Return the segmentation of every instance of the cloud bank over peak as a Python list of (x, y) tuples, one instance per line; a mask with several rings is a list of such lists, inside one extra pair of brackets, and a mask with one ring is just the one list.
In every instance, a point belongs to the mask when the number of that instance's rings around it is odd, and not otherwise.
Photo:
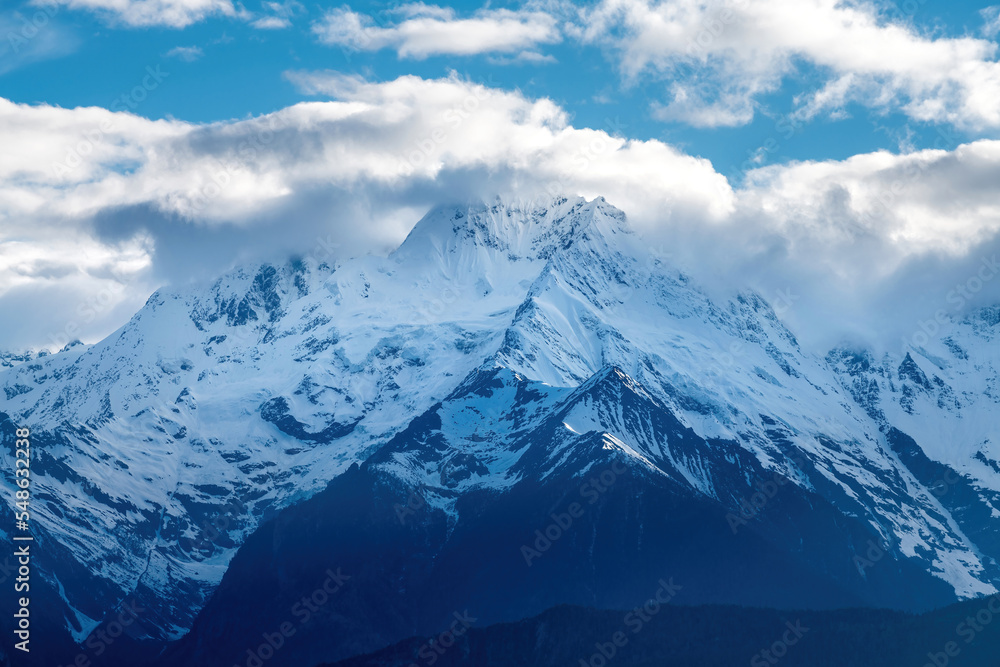
[[(380, 83), (328, 72), (289, 72), (288, 78), (307, 93), (329, 97), (251, 119), (205, 124), (153, 120), (96, 108), (65, 109), (0, 102), (0, 210), (5, 261), (0, 262), (0, 314), (12, 317), (27, 302), (48, 304), (44, 321), (27, 322), (10, 337), (12, 347), (48, 346), (51, 331), (64, 331), (67, 317), (79, 325), (79, 337), (92, 340), (111, 331), (156, 285), (211, 278), (237, 262), (281, 258), (322, 244), (340, 256), (392, 250), (426, 210), (439, 203), (500, 196), (532, 199), (561, 194), (605, 197), (628, 214), (634, 226), (682, 267), (707, 284), (755, 288), (772, 300), (779, 291), (797, 295), (787, 316), (803, 337), (821, 347), (845, 335), (892, 336), (938, 303), (995, 248), (1000, 222), (995, 185), (1000, 167), (1000, 142), (983, 140), (948, 151), (866, 154), (842, 161), (803, 162), (757, 169), (738, 190), (707, 162), (660, 141), (627, 139), (613, 128), (575, 127), (559, 104), (461, 78), (424, 79), (410, 75)], [(71, 313), (98, 292), (111, 295), (98, 314), (85, 323)], [(965, 306), (997, 299), (999, 281), (983, 288)], [(78, 248), (88, 248), (89, 265), (81, 267)]]

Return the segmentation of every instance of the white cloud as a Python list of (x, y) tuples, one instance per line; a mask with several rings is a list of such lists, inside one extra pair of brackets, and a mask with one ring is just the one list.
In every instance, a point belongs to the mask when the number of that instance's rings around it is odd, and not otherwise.
[(651, 115), (658, 120), (682, 122), (695, 127), (710, 128), (735, 126), (747, 124), (753, 119), (756, 106), (754, 102), (755, 95), (770, 88), (751, 80), (731, 86), (712, 85), (698, 80), (677, 80), (669, 85), (670, 102), (666, 104), (655, 101), (651, 103)]
[(390, 7), (386, 10), (388, 14), (405, 18), (403, 19), (420, 18), (435, 18), (444, 21), (452, 21), (455, 17), (455, 12), (453, 8), (427, 4), (423, 2), (413, 2)]
[(159, 25), (177, 28), (183, 28), (213, 15), (235, 17), (240, 16), (242, 12), (236, 8), (230, 0), (36, 0), (37, 4), (54, 6), (61, 5), (73, 9), (95, 11), (131, 27), (141, 27)]
[[(516, 53), (532, 50), (539, 45), (560, 42), (561, 36), (555, 16), (539, 11), (496, 9), (481, 9), (468, 18), (458, 18), (453, 9), (415, 3), (401, 6), (388, 13), (384, 20), (378, 22), (371, 16), (354, 12), (347, 6), (328, 11), (321, 20), (313, 25), (313, 31), (323, 43), (355, 51), (376, 51), (387, 48), (395, 50), (401, 58), (423, 59), (435, 55), (471, 55), (489, 53)], [(396, 22), (396, 16), (402, 17), (402, 21)]]
[[(311, 28), (321, 42), (352, 52), (391, 49), (402, 59), (489, 54), (493, 64), (546, 63), (554, 59), (539, 49), (568, 37), (612, 51), (629, 86), (649, 78), (662, 83), (664, 98), (652, 104), (653, 117), (704, 127), (744, 125), (753, 119), (764, 96), (779, 89), (788, 77), (807, 68), (817, 87), (799, 96), (793, 118), (805, 121), (819, 116), (844, 117), (847, 105), (858, 104), (880, 111), (899, 111), (918, 121), (949, 124), (972, 132), (1000, 129), (1000, 65), (995, 37), (1000, 31), (1000, 8), (982, 9), (984, 38), (936, 36), (919, 32), (905, 16), (880, 13), (879, 4), (865, 0), (603, 0), (581, 8), (562, 0), (529, 3), (516, 10), (485, 7), (464, 17), (451, 8), (418, 2), (395, 6), (376, 15), (361, 14), (346, 6), (329, 10)], [(35, 0), (43, 4), (99, 11), (129, 26), (166, 25), (180, 28), (214, 15), (244, 19), (257, 29), (286, 29), (305, 8), (295, 0), (262, 3), (262, 11), (254, 14), (232, 0)]]
[(76, 35), (59, 24), (54, 8), (49, 8), (27, 16), (18, 12), (0, 12), (0, 75), (33, 63), (63, 57), (76, 51), (81, 42)]
[(204, 55), (202, 48), (196, 46), (186, 47), (182, 47), (178, 46), (168, 51), (164, 56), (170, 58), (176, 58), (188, 62), (194, 62)]
[(292, 23), (289, 19), (283, 17), (273, 16), (268, 16), (257, 19), (251, 22), (252, 26), (258, 29), (269, 30), (283, 29), (291, 27)]
[[(793, 327), (808, 344), (823, 351), (849, 337), (898, 350), (898, 340), (914, 333), (915, 324), (941, 308), (955, 314), (945, 295), (977, 273), (983, 260), (994, 260), (1000, 253), (1000, 197), (994, 185), (1000, 178), (1000, 141), (981, 140), (950, 151), (931, 149), (905, 154), (883, 152), (858, 155), (845, 160), (812, 161), (765, 167), (749, 172), (745, 187), (738, 191), (734, 213), (709, 236), (697, 229), (664, 229), (692, 266), (710, 267), (723, 284), (753, 284), (767, 296), (790, 291), (803, 298), (788, 315)], [(1000, 284), (988, 286), (968, 307), (1000, 303)]]
[(228, 17), (248, 22), (252, 27), (263, 30), (276, 30), (290, 27), (294, 17), (306, 11), (304, 6), (297, 0), (267, 1), (261, 3), (261, 13), (247, 11), (242, 2), (230, 0), (33, 0), (36, 4), (52, 7), (66, 6), (72, 9), (92, 11), (104, 16), (112, 22), (132, 27), (164, 26), (175, 28), (184, 28), (214, 16)]
[(615, 51), (625, 78), (632, 82), (649, 75), (674, 82), (666, 102), (656, 109), (659, 116), (704, 125), (739, 125), (751, 120), (759, 96), (779, 88), (784, 78), (806, 62), (831, 82), (802, 103), (805, 116), (840, 110), (848, 101), (883, 109), (898, 109), (916, 120), (949, 123), (974, 130), (1000, 127), (1000, 64), (996, 63), (997, 45), (991, 41), (966, 37), (953, 38), (921, 36), (911, 25), (892, 22), (868, 2), (829, 0), (676, 0), (655, 3), (648, 0), (604, 0), (594, 8), (581, 10), (579, 26), (573, 34), (585, 42), (602, 44)]
[(264, 30), (279, 30), (291, 27), (293, 18), (306, 12), (305, 7), (296, 0), (286, 0), (282, 2), (269, 1), (261, 4), (267, 15), (252, 20), (251, 24), (254, 28)]
[[(859, 155), (843, 161), (810, 162), (762, 168), (750, 173), (745, 205), (774, 219), (784, 234), (807, 229), (810, 237), (832, 243), (839, 239), (854, 239), (873, 235), (891, 242), (895, 252), (882, 258), (881, 269), (891, 269), (900, 256), (938, 251), (958, 254), (1000, 232), (1000, 197), (985, 184), (1000, 181), (1000, 141), (984, 140), (960, 146), (955, 151), (925, 150), (903, 155), (881, 152)], [(806, 218), (799, 215), (805, 209), (815, 214)]]
[[(764, 96), (779, 89), (788, 77), (807, 66), (817, 87), (798, 97), (793, 119), (808, 120), (818, 116), (843, 117), (847, 106), (855, 103), (881, 111), (899, 111), (918, 121), (949, 124), (973, 132), (1000, 129), (1000, 66), (995, 38), (1000, 31), (1000, 8), (993, 6), (981, 10), (984, 38), (936, 36), (922, 33), (900, 14), (880, 13), (879, 4), (865, 0), (603, 0), (583, 8), (560, 0), (529, 3), (516, 10), (486, 7), (463, 17), (452, 8), (417, 2), (396, 6), (375, 15), (359, 13), (346, 6), (330, 10), (311, 26), (319, 41), (350, 51), (394, 50), (401, 59), (489, 54), (492, 64), (547, 63), (555, 60), (538, 49), (568, 37), (613, 51), (628, 85), (650, 78), (662, 83), (664, 98), (652, 104), (653, 117), (703, 127), (736, 126), (752, 121)], [(295, 0), (262, 3), (262, 11), (254, 14), (232, 0), (35, 0), (41, 4), (99, 11), (129, 26), (166, 25), (180, 28), (214, 15), (238, 18), (266, 30), (287, 28), (305, 8)]]
[(993, 38), (1000, 34), (1000, 6), (990, 6), (983, 9), (979, 12), (983, 20), (982, 33), (986, 38)]
[[(46, 343), (49, 332), (66, 330), (60, 315), (109, 292), (111, 305), (81, 328), (79, 336), (92, 339), (120, 324), (155, 284), (214, 276), (235, 262), (299, 251), (332, 234), (347, 254), (391, 249), (425, 209), (437, 203), (503, 195), (530, 199), (556, 193), (608, 197), (655, 243), (663, 243), (698, 279), (759, 288), (768, 296), (789, 288), (802, 297), (791, 317), (808, 340), (826, 344), (848, 331), (883, 332), (914, 320), (918, 309), (945, 292), (991, 248), (1000, 252), (1000, 141), (978, 141), (951, 151), (930, 150), (901, 155), (881, 152), (840, 161), (808, 162), (752, 170), (744, 188), (735, 191), (708, 163), (658, 141), (627, 140), (613, 128), (575, 128), (557, 104), (451, 77), (432, 81), (409, 76), (380, 84), (334, 74), (299, 72), (288, 77), (307, 93), (331, 96), (331, 101), (298, 104), (261, 118), (204, 125), (147, 119), (95, 108), (67, 109), (0, 102), (0, 277), (0, 316), (10, 316), (30, 300), (47, 319), (25, 321), (19, 334), (6, 332), (5, 346)], [(981, 298), (998, 297), (985, 289)]]

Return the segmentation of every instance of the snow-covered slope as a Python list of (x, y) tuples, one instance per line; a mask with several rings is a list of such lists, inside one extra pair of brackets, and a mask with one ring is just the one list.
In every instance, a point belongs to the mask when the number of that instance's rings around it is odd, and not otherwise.
[(920, 439), (920, 444), (929, 457), (952, 467), (993, 491), (1000, 491), (1000, 464), (997, 460), (1000, 449), (1000, 308), (995, 305), (951, 321), (941, 337), (927, 338), (925, 344), (878, 357), (868, 350), (836, 349), (828, 356), (844, 385), (875, 420), (892, 425)]
[[(542, 479), (563, 460), (576, 459), (592, 436), (658, 475), (671, 475), (698, 494), (739, 512), (755, 489), (735, 484), (741, 468), (706, 468), (711, 457), (674, 448), (670, 435), (587, 395), (585, 387), (615, 369), (626, 386), (704, 442), (723, 442), (871, 528), (894, 558), (913, 559), (964, 597), (995, 591), (1000, 543), (978, 513), (959, 510), (936, 490), (926, 470), (946, 470), (971, 489), (1000, 490), (1000, 435), (992, 418), (998, 398), (997, 311), (986, 311), (958, 325), (949, 338), (905, 359), (874, 359), (869, 352), (836, 350), (824, 359), (805, 353), (760, 295), (735, 289), (728, 300), (712, 300), (687, 277), (656, 257), (607, 201), (559, 198), (543, 206), (501, 203), (434, 209), (389, 258), (363, 257), (334, 266), (308, 259), (237, 269), (210, 286), (158, 291), (126, 326), (96, 345), (75, 347), (12, 367), (0, 374), (0, 412), (36, 433), (34, 526), (41, 545), (39, 569), (65, 600), (74, 637), (80, 641), (127, 596), (142, 600), (147, 635), (163, 641), (181, 636), (219, 582), (239, 544), (269, 515), (317, 492), (354, 463), (363, 461), (471, 378), (499, 373), (531, 383), (531, 400), (511, 402), (492, 397), (442, 413), (441, 450), (429, 458), (398, 451), (378, 465), (407, 487), (425, 489), (431, 501), (453, 515), (457, 497), (483, 488), (502, 494), (527, 475)], [(519, 436), (535, 419), (551, 419), (566, 393), (561, 450), (541, 457)], [(985, 491), (973, 496), (989, 517), (997, 500)], [(916, 467), (906, 434), (931, 463)], [(507, 380), (499, 391), (529, 391)]]
[(178, 637), (222, 575), (236, 547), (266, 514), (312, 494), (446, 394), (501, 343), (503, 331), (547, 254), (564, 244), (589, 217), (582, 202), (563, 201), (528, 214), (506, 207), (463, 212), (447, 208), (431, 212), (390, 258), (363, 257), (335, 267), (301, 258), (280, 266), (245, 266), (201, 289), (159, 290), (126, 326), (94, 346), (78, 346), (19, 365), (0, 379), (5, 392), (0, 411), (36, 433), (35, 526), (41, 540), (70, 551), (72, 567), (61, 548), (39, 563), (55, 587), (64, 592), (75, 637), (80, 640), (125, 597), (137, 597), (148, 610), (146, 621), (161, 639)]

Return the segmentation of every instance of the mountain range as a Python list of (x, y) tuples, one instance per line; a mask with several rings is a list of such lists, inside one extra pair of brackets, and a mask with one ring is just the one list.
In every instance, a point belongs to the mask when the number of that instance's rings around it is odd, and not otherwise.
[[(404, 640), (515, 622), (565, 609), (627, 610), (668, 595), (670, 606), (737, 605), (785, 610), (886, 609), (915, 614), (998, 592), (1000, 575), (1000, 435), (995, 417), (1000, 399), (1000, 306), (969, 311), (894, 353), (852, 343), (819, 353), (803, 348), (780, 315), (787, 307), (739, 285), (720, 297), (671, 264), (669, 249), (653, 249), (606, 200), (559, 197), (547, 202), (489, 202), (434, 208), (392, 254), (335, 261), (320, 247), (282, 263), (240, 266), (211, 284), (160, 289), (126, 325), (97, 344), (69, 346), (55, 355), (4, 355), (0, 375), (0, 429), (6, 466), (13, 468), (15, 426), (32, 430), (32, 530), (36, 540), (34, 606), (40, 664), (68, 664), (81, 654), (94, 665), (321, 665), (376, 651)], [(3, 607), (4, 651), (11, 656), (11, 614)], [(13, 533), (11, 510), (0, 525), (8, 540)]]

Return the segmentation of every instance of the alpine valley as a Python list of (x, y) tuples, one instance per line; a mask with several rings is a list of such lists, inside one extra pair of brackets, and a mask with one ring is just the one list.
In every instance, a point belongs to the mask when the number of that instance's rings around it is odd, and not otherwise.
[[(783, 636), (785, 619), (807, 618), (800, 657), (833, 654), (816, 648), (851, 625), (836, 615), (852, 608), (879, 627), (902, 627), (932, 654), (955, 636), (952, 607), (979, 609), (1000, 586), (1000, 305), (965, 314), (898, 354), (845, 345), (819, 355), (804, 350), (765, 297), (736, 285), (726, 297), (712, 296), (630, 228), (624, 214), (602, 199), (559, 198), (543, 203), (493, 202), (433, 209), (389, 257), (366, 256), (338, 263), (307, 250), (285, 263), (241, 266), (209, 285), (158, 290), (126, 325), (99, 343), (70, 345), (55, 355), (4, 354), (0, 374), (0, 432), (4, 468), (14, 470), (15, 428), (30, 427), (32, 447), (32, 663), (40, 665), (311, 667), (327, 664), (595, 664), (616, 631), (644, 638), (646, 648), (620, 664), (734, 664), (732, 656), (670, 659), (668, 634), (722, 615), (717, 628), (760, 628), (739, 665)], [(13, 661), (14, 600), (5, 594), (1, 608), (4, 660)], [(12, 545), (14, 493), (4, 493), (3, 537)], [(8, 587), (17, 573), (12, 548), (0, 572)], [(704, 647), (722, 641), (719, 630), (698, 635)], [(937, 617), (946, 631), (913, 631)]]

